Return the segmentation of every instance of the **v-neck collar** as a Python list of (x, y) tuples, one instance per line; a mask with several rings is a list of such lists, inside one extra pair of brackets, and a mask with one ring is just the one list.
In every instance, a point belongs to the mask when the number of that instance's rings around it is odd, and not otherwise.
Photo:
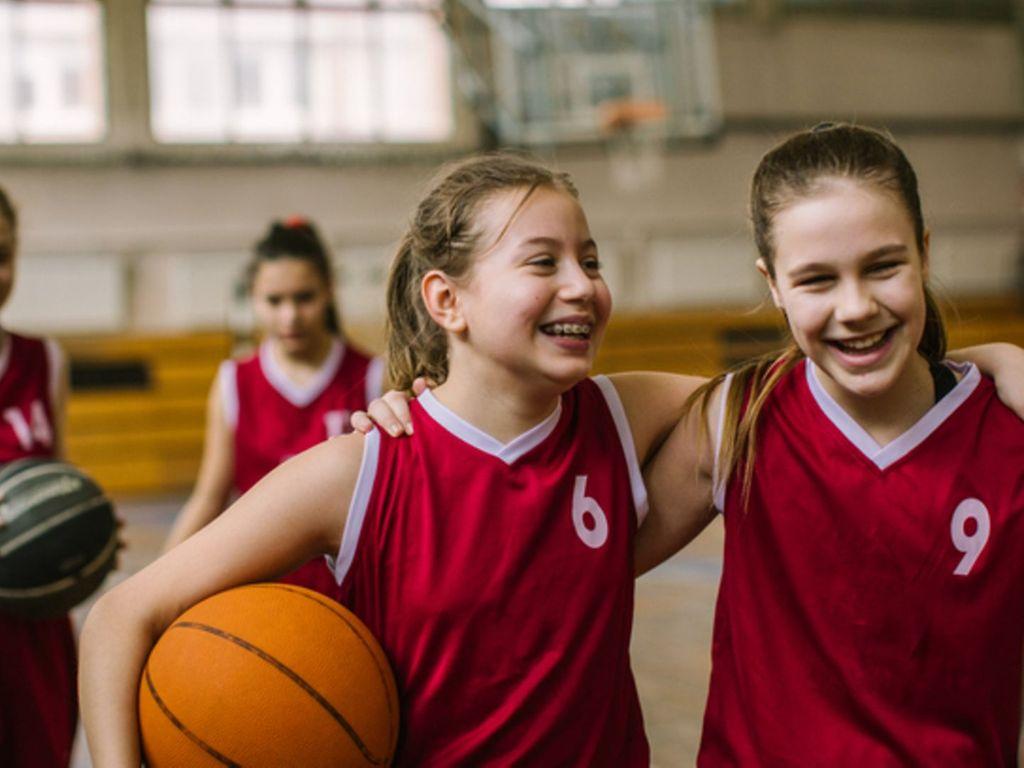
[(557, 425), (562, 412), (561, 398), (552, 413), (542, 421), (507, 443), (503, 443), (463, 419), (441, 403), (430, 390), (426, 390), (416, 399), (430, 417), (451, 434), (473, 447), (497, 458), (509, 466), (544, 441), (553, 431)]
[(305, 407), (314, 401), (324, 391), (336, 374), (344, 357), (344, 344), (339, 340), (334, 340), (326, 358), (318, 370), (308, 382), (302, 385), (297, 384), (289, 379), (274, 358), (269, 342), (261, 343), (259, 350), (259, 362), (265, 377), (275, 390), (296, 407)]
[(805, 377), (812, 396), (823, 413), (854, 447), (879, 468), (884, 470), (911, 452), (941, 426), (973, 393), (981, 379), (979, 369), (972, 364), (957, 366), (957, 370), (963, 374), (956, 386), (944, 397), (932, 406), (918, 421), (902, 434), (885, 446), (880, 446), (834, 399), (826, 390), (815, 373), (816, 367), (808, 358), (805, 362)]

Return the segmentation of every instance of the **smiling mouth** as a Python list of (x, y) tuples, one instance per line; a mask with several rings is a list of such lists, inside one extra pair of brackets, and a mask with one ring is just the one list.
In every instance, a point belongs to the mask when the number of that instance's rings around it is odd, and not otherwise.
[(587, 340), (591, 338), (593, 329), (593, 325), (588, 323), (552, 323), (540, 326), (540, 331), (546, 335), (583, 340)]
[(847, 354), (867, 354), (873, 352), (882, 347), (889, 341), (896, 329), (895, 326), (883, 331), (855, 339), (837, 340), (828, 340), (828, 344)]

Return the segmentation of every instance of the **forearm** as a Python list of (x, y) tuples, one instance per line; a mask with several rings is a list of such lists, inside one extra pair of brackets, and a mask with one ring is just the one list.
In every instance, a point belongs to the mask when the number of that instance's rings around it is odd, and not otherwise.
[(198, 498), (194, 496), (188, 500), (175, 520), (172, 526), (164, 545), (163, 551), (166, 552), (182, 542), (214, 520), (223, 511), (224, 503), (218, 503), (217, 499)]
[(83, 628), (80, 640), (79, 690), (81, 713), (93, 766), (97, 768), (138, 768), (142, 759), (138, 736), (137, 705), (137, 689), (141, 671), (154, 640), (153, 633), (146, 631), (144, 623), (130, 608), (129, 601), (115, 592), (102, 597), (91, 610)]

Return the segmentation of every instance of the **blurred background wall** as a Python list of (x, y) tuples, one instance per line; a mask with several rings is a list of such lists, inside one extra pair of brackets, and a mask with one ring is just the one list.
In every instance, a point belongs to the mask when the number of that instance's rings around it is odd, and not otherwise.
[[(317, 222), (334, 249), (341, 279), (341, 307), (354, 336), (379, 349), (387, 261), (410, 210), (439, 163), (480, 149), (513, 146), (538, 154), (574, 175), (599, 246), (620, 315), (671, 318), (608, 337), (610, 344), (628, 345), (682, 313), (741, 310), (756, 306), (763, 295), (746, 222), (747, 181), (760, 155), (788, 133), (824, 120), (851, 120), (891, 130), (918, 169), (933, 246), (933, 275), (941, 294), (978, 306), (1015, 307), (1020, 276), (1024, 21), (1018, 0), (217, 0), (0, 0), (0, 183), (15, 198), (23, 218), (18, 283), (3, 316), (5, 326), (66, 337), (73, 359), (121, 357), (149, 365), (148, 386), (161, 389), (153, 338), (178, 338), (178, 357), (200, 359), (181, 339), (206, 334), (242, 336), (251, 322), (235, 287), (250, 247), (271, 218), (302, 214)], [(198, 458), (202, 402), (215, 362), (231, 345), (203, 342), (213, 349), (197, 372), (173, 375), (192, 389), (166, 390), (199, 414), (177, 445), (182, 468), (139, 487), (185, 486)], [(95, 430), (81, 410), (92, 395), (79, 387), (72, 403), (72, 455), (89, 464), (90, 450), (73, 433)], [(608, 107), (660, 104), (662, 117), (617, 131)], [(688, 359), (679, 344), (666, 348), (678, 370), (715, 370), (725, 358), (702, 352)], [(625, 355), (621, 364), (662, 365), (649, 355)]]

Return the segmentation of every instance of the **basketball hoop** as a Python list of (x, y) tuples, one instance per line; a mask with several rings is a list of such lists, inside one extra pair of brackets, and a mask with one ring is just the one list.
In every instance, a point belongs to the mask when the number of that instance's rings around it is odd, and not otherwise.
[(666, 127), (668, 120), (668, 110), (664, 101), (621, 99), (606, 101), (599, 105), (598, 112), (613, 181), (620, 190), (626, 192), (637, 192), (649, 186), (660, 178), (663, 171), (666, 146)]

